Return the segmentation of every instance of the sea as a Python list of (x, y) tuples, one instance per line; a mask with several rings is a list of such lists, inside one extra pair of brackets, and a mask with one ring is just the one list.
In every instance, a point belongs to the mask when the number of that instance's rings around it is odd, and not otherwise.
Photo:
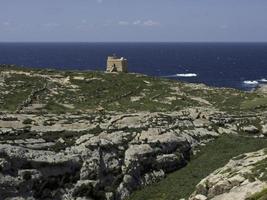
[(0, 43), (0, 64), (14, 64), (20, 66), (42, 68), (48, 68), (68, 70), (97, 70), (104, 71), (105, 69), (107, 56), (115, 54), (128, 59), (128, 68), (130, 72), (146, 74), (147, 75), (166, 78), (195, 83), (203, 83), (210, 86), (235, 88), (242, 90), (252, 90), (262, 84), (267, 84), (267, 43)]

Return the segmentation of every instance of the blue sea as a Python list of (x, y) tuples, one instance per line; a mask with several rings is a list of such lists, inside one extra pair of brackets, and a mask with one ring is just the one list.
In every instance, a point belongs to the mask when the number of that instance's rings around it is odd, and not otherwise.
[(245, 90), (250, 90), (261, 84), (267, 84), (267, 43), (0, 43), (0, 64), (15, 64), (21, 66), (26, 66), (42, 68), (68, 69), (89, 70), (105, 70), (106, 60), (107, 56), (114, 54), (127, 58), (129, 65), (129, 72), (141, 73), (153, 76), (164, 77), (188, 82), (203, 83), (211, 86), (235, 88)]

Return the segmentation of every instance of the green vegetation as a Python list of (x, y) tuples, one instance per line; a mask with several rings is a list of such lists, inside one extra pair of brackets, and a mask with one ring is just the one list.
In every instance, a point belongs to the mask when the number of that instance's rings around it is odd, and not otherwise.
[(237, 136), (223, 136), (212, 142), (206, 146), (201, 148), (200, 153), (193, 157), (186, 167), (182, 168), (182, 169), (168, 175), (166, 179), (165, 179), (160, 182), (142, 189), (133, 193), (130, 200), (144, 200), (142, 199), (151, 200), (178, 200), (182, 198), (188, 198), (190, 194), (194, 191), (195, 187), (200, 181), (211, 173), (215, 170), (223, 166), (232, 158), (241, 154), (245, 153), (259, 150), (267, 147), (267, 143), (265, 139), (261, 139), (249, 138)]
[[(202, 85), (191, 84), (165, 79), (145, 76), (140, 74), (108, 73), (88, 71), (84, 72), (74, 71), (66, 71), (27, 69), (10, 66), (0, 67), (0, 83), (1, 87), (0, 94), (0, 111), (15, 112), (20, 105), (32, 96), (30, 103), (35, 105), (32, 109), (41, 113), (52, 113), (56, 114), (71, 113), (86, 113), (98, 111), (102, 113), (106, 111), (125, 112), (133, 113), (137, 111), (161, 112), (176, 111), (193, 107), (213, 108), (233, 114), (267, 111), (267, 96), (256, 92), (245, 92), (233, 89), (223, 88), (214, 88)], [(193, 157), (186, 167), (168, 175), (163, 181), (139, 190), (133, 193), (129, 200), (177, 200), (188, 197), (193, 191), (198, 183), (216, 169), (225, 165), (232, 157), (239, 156), (235, 159), (244, 158), (244, 153), (258, 150), (267, 147), (266, 139), (246, 137), (241, 128), (248, 124), (253, 124), (261, 131), (260, 119), (256, 117), (252, 119), (241, 119), (238, 126), (238, 133), (243, 133), (243, 136), (222, 136), (200, 149), (200, 153)], [(83, 135), (89, 133), (97, 135), (103, 131), (99, 126), (88, 131), (76, 132), (68, 131), (46, 132), (41, 137), (48, 142), (56, 143), (47, 149), (57, 152), (75, 144), (76, 140)], [(15, 135), (7, 134), (0, 136), (0, 140), (10, 140), (32, 138), (41, 138), (38, 133), (30, 131), (30, 126), (34, 121), (26, 118), (22, 123), (26, 126)], [(255, 165), (254, 170), (248, 176), (249, 180), (253, 180), (261, 174), (260, 179), (267, 181), (267, 159)], [(253, 196), (248, 200), (261, 199), (266, 199), (267, 189), (262, 192)], [(58, 122), (54, 120), (45, 120), (42, 125), (51, 126)], [(143, 129), (133, 128), (126, 128), (127, 132), (139, 132)], [(28, 104), (27, 110), (33, 111)], [(82, 188), (81, 193), (85, 192), (86, 188)], [(35, 91), (39, 91), (36, 95), (32, 95)], [(74, 123), (70, 120), (64, 123)], [(166, 118), (165, 122), (173, 119)], [(89, 122), (92, 116), (88, 116)]]
[(265, 159), (257, 163), (253, 169), (252, 168), (252, 172), (251, 176), (256, 177), (257, 177), (262, 181), (267, 181), (267, 159)]
[(258, 193), (254, 194), (250, 197), (245, 200), (267, 200), (267, 188)]
[(184, 92), (193, 96), (200, 97), (206, 100), (216, 107), (217, 108), (223, 111), (226, 111), (232, 113), (240, 112), (245, 111), (255, 111), (255, 109), (260, 109), (262, 110), (267, 109), (267, 97), (262, 94), (259, 94), (255, 92), (245, 92), (234, 89), (226, 88), (212, 88), (207, 89), (199, 88), (193, 89), (195, 88), (190, 87), (190, 85), (186, 85), (182, 87)]
[(38, 107), (38, 111), (51, 113), (82, 112), (88, 112), (98, 110), (130, 112), (141, 111), (148, 111), (152, 112), (159, 111), (176, 111), (190, 107), (196, 107), (200, 106), (211, 107), (231, 113), (236, 113), (249, 111), (253, 112), (267, 110), (267, 97), (262, 94), (245, 92), (233, 89), (208, 87), (203, 85), (190, 84), (166, 79), (145, 76), (140, 74), (110, 73), (106, 73), (94, 71), (62, 71), (18, 68), (13, 66), (0, 67), (0, 73), (4, 80), (0, 99), (0, 111), (15, 111), (18, 106), (27, 99), (32, 92), (42, 88), (47, 82), (47, 88), (39, 92), (32, 103), (44, 105), (43, 109)]
[(260, 110), (265, 109), (267, 108), (267, 97), (261, 96), (262, 97), (257, 97), (251, 100), (247, 100), (243, 102), (242, 101), (241, 108), (246, 110), (249, 109), (256, 109)]
[(1, 88), (1, 97), (0, 110), (4, 110), (15, 111), (17, 108), (19, 104), (26, 100), (33, 90), (34, 90), (42, 86), (42, 80), (39, 79), (41, 78), (27, 76), (22, 74), (15, 74), (5, 79), (5, 86)]
[(24, 124), (29, 125), (27, 124), (32, 124), (34, 121), (32, 119), (28, 118), (24, 120), (23, 123)]
[(37, 138), (38, 136), (38, 134), (37, 133), (30, 130), (31, 128), (30, 126), (26, 126), (22, 128), (23, 129), (18, 130), (16, 135), (12, 134), (13, 133), (1, 134), (0, 136), (0, 140), (2, 141), (11, 140), (26, 139), (33, 138)]
[(52, 111), (53, 113), (58, 114), (62, 114), (67, 112), (71, 110), (67, 108), (62, 105), (52, 101), (51, 101), (49, 102), (48, 102), (44, 108), (46, 110)]

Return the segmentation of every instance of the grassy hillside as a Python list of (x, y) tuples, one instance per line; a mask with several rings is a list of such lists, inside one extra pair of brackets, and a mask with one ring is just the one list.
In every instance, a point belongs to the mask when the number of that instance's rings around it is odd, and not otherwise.
[(267, 110), (267, 97), (262, 94), (243, 92), (237, 90), (224, 88), (221, 89), (209, 87), (202, 85), (191, 84), (165, 79), (145, 76), (138, 74), (115, 74), (91, 71), (86, 72), (74, 71), (63, 71), (32, 69), (18, 68), (18, 67), (2, 65), (0, 68), (1, 77), (0, 82), (1, 86), (0, 111), (16, 111), (19, 105), (28, 98), (32, 98), (31, 104), (40, 104), (38, 108), (40, 112), (58, 113), (71, 112), (89, 112), (97, 110), (132, 112), (139, 111), (172, 111), (184, 109), (188, 107), (200, 107), (198, 106), (213, 107), (225, 111), (231, 112), (250, 111), (260, 111)]

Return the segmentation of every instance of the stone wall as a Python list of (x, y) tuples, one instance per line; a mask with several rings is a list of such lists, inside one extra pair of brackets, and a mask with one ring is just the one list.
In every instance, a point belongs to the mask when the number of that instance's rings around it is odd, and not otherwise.
[(109, 72), (126, 72), (128, 71), (127, 67), (128, 69), (128, 64), (126, 59), (122, 58), (118, 58), (115, 56), (109, 56), (107, 60), (107, 67), (106, 71)]

